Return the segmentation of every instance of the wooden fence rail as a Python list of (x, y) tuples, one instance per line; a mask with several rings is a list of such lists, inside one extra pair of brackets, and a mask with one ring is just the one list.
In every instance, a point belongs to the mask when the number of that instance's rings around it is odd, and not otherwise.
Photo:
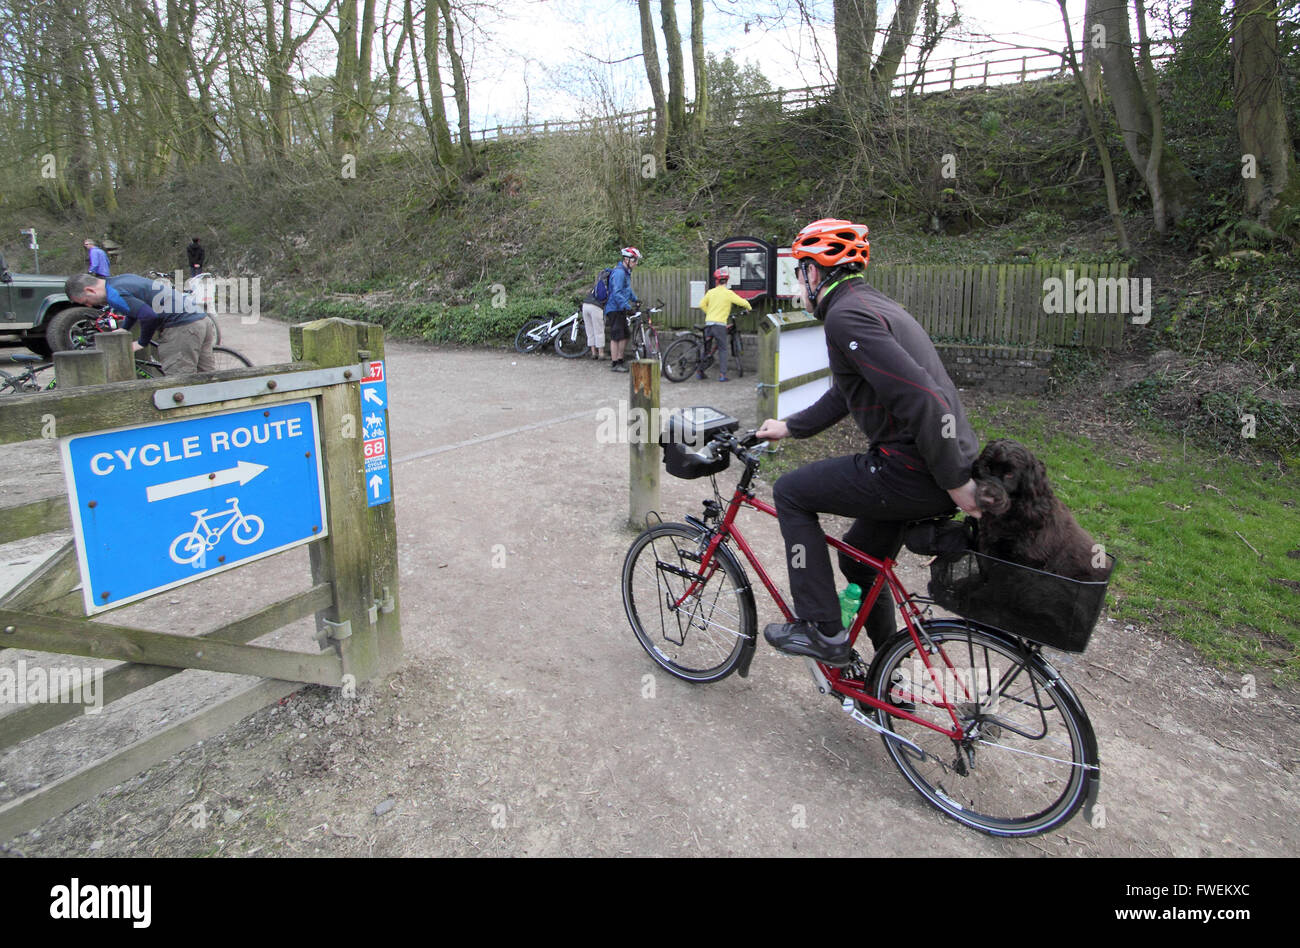
[[(904, 63), (894, 79), (890, 94), (894, 96), (963, 89), (1068, 76), (1068, 62), (1065, 52), (1039, 51), (990, 59), (990, 54), (974, 54), (936, 62), (928, 61), (917, 68)], [(580, 132), (609, 122), (639, 124), (648, 129), (653, 127), (654, 109), (646, 108), (588, 119), (559, 120), (514, 124), (500, 124), (471, 131), (471, 141), (486, 142), (511, 137), (532, 137)], [(733, 103), (738, 115), (747, 110), (768, 106), (784, 113), (803, 111), (827, 100), (836, 90), (834, 83), (737, 96)], [(1158, 65), (1169, 59), (1173, 52), (1167, 48), (1152, 51), (1152, 61)], [(1075, 51), (1082, 62), (1084, 49), (1081, 44)]]

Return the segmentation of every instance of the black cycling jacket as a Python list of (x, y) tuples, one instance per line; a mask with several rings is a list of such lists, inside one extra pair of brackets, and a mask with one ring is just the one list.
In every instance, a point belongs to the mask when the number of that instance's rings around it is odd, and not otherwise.
[(940, 488), (951, 491), (969, 481), (972, 465), (979, 452), (978, 441), (966, 418), (957, 391), (924, 328), (896, 302), (859, 277), (850, 277), (833, 286), (819, 303), (817, 315), (824, 319), (833, 385), (819, 401), (786, 419), (790, 435), (799, 438), (813, 436), (850, 414), (876, 450), (901, 459), (909, 468), (928, 471)]

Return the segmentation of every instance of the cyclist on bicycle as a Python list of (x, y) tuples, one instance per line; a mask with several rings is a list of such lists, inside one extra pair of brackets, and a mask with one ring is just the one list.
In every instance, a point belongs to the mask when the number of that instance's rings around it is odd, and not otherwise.
[(612, 371), (628, 372), (623, 357), (629, 334), (628, 315), (639, 302), (631, 287), (630, 280), (631, 271), (638, 265), (643, 256), (636, 247), (624, 247), (621, 252), (620, 264), (613, 268), (609, 280), (609, 293), (604, 309), (606, 323), (609, 334)]
[[(842, 627), (834, 577), (818, 516), (820, 512), (855, 518), (844, 542), (880, 559), (897, 555), (905, 522), (950, 514), (954, 505), (978, 517), (971, 467), (980, 450), (954, 386), (926, 332), (909, 313), (863, 279), (869, 256), (868, 227), (833, 218), (810, 223), (794, 239), (792, 250), (797, 269), (798, 302), (824, 323), (833, 385), (816, 403), (782, 420), (766, 419), (756, 434), (767, 440), (812, 437), (850, 414), (871, 445), (866, 453), (814, 462), (782, 476), (774, 486), (774, 500), (786, 548), (788, 570), (796, 623), (768, 625), (764, 637), (779, 650), (842, 666), (852, 658), (847, 633)], [(877, 650), (896, 630), (893, 600), (886, 591), (877, 599), (864, 627)], [(866, 591), (875, 580), (876, 571), (840, 556), (841, 572)]]
[[(706, 315), (705, 339), (713, 339), (719, 354), (720, 368), (719, 382), (729, 381), (727, 374), (727, 358), (729, 346), (728, 329), (732, 306), (739, 306), (747, 310), (752, 310), (752, 305), (729, 288), (726, 284), (729, 279), (729, 270), (724, 267), (716, 270), (713, 275), (714, 285), (702, 298), (698, 306)], [(706, 378), (702, 370), (697, 370), (696, 376), (699, 380)]]

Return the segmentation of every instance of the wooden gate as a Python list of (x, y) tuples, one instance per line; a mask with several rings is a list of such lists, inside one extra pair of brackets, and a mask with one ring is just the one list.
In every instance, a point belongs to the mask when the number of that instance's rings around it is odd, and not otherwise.
[[(103, 351), (70, 355), (57, 364), (58, 390), (5, 398), (0, 404), (0, 445), (58, 438), (63, 448), (75, 436), (256, 408), (268, 415), (275, 406), (306, 402), (313, 406), (319, 432), (319, 474), (327, 529), (319, 539), (306, 538), (311, 574), (304, 589), (242, 617), (190, 635), (161, 633), (88, 618), (83, 591), (84, 533), (78, 532), (41, 566), (0, 599), (0, 647), (122, 661), (101, 674), (100, 699), (109, 704), (190, 668), (261, 677), (256, 686), (174, 723), (66, 776), (0, 804), (0, 840), (8, 840), (300, 688), (305, 683), (348, 688), (394, 669), (401, 655), (394, 503), (368, 504), (366, 477), (367, 416), (387, 433), (387, 407), (362, 409), (361, 384), (372, 364), (384, 358), (381, 327), (331, 318), (291, 327), (292, 363), (197, 376), (68, 386), (76, 373), (81, 379), (130, 377), (129, 343), (115, 333), (96, 338)], [(17, 703), (11, 711), (0, 707), (0, 752), (82, 714), (66, 680), (35, 703)], [(0, 508), (0, 544), (65, 531), (81, 522), (64, 495)], [(250, 645), (255, 638), (315, 615), (319, 654)], [(85, 363), (91, 371), (73, 373), (72, 362)], [(256, 561), (229, 567), (235, 571), (256, 568)], [(176, 596), (196, 587), (184, 585), (167, 593)]]

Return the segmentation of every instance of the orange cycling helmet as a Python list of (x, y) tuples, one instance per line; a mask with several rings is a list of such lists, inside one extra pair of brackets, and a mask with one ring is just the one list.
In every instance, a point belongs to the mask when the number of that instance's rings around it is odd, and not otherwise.
[(868, 226), (855, 224), (846, 220), (826, 218), (812, 222), (802, 229), (793, 241), (792, 252), (796, 260), (810, 259), (824, 269), (828, 269), (847, 264), (859, 264), (865, 267), (869, 260)]

